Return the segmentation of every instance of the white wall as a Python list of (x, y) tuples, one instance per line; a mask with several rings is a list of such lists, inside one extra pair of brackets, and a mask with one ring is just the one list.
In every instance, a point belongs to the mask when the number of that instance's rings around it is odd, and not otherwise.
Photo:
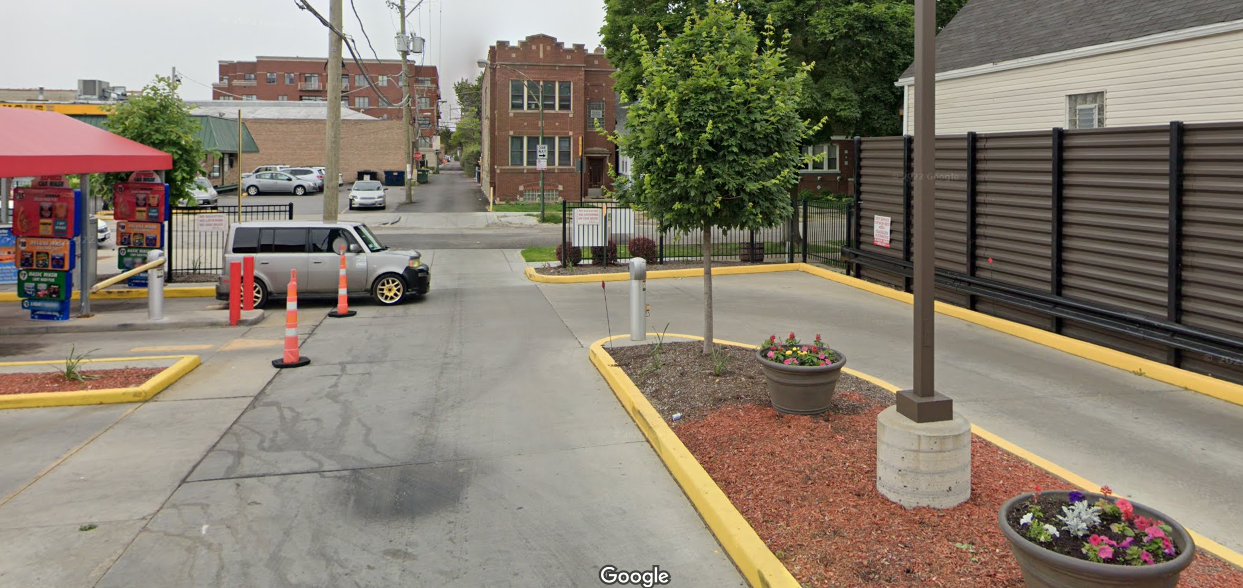
[[(1211, 36), (949, 80), (937, 82), (937, 134), (947, 134), (1068, 128), (1066, 95), (1105, 91), (1105, 126), (1113, 127), (1167, 123), (1176, 120), (1189, 123), (1243, 121), (1243, 30)], [(905, 133), (914, 134), (914, 87), (907, 94)]]

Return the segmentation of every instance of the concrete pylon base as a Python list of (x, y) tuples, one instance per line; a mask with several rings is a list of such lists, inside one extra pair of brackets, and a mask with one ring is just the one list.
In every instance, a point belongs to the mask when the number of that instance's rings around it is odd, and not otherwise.
[(951, 508), (965, 502), (970, 496), (971, 468), (970, 470), (971, 424), (963, 417), (956, 414), (952, 420), (929, 423), (917, 423), (898, 413), (896, 407), (890, 407), (879, 414), (877, 424), (877, 489), (882, 495), (907, 508), (926, 506), (941, 509)]

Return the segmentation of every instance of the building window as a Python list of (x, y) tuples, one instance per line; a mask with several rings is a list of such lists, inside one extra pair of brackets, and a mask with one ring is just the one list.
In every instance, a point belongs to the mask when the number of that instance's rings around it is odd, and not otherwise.
[(288, 101), (288, 96), (286, 95), (278, 95), (277, 100), (280, 101)]
[(323, 97), (319, 96), (301, 96), (300, 99), (301, 101), (320, 102), (324, 102), (327, 100)]
[(510, 107), (511, 110), (522, 110), (525, 99), (525, 96), (523, 88), (523, 82), (520, 80), (511, 80), (510, 85), (510, 94), (511, 92)]
[(420, 77), (416, 79), (416, 84), (420, 86), (432, 86), (431, 77)]
[(381, 87), (387, 87), (388, 85), (389, 77), (386, 75), (381, 75), (377, 77), (376, 84)]
[(318, 74), (303, 74), (303, 81), (304, 89), (314, 90), (319, 88), (319, 79)]
[(284, 83), (287, 85), (291, 85), (295, 84), (296, 74), (292, 73), (284, 73)]
[(1104, 92), (1068, 95), (1067, 99), (1068, 111), (1068, 127), (1072, 129), (1101, 128), (1105, 126), (1105, 97)]
[(597, 126), (604, 129), (605, 101), (588, 101), (587, 106), (590, 128), (594, 130)]
[(277, 73), (266, 73), (266, 84), (277, 84)]
[[(540, 136), (512, 136), (510, 140), (510, 166), (518, 166), (535, 167), (540, 143)], [(544, 143), (547, 147), (548, 157), (547, 166), (552, 167), (572, 165), (571, 152), (572, 139), (567, 136), (544, 136)]]
[(355, 97), (355, 106), (360, 109), (369, 108), (370, 100), (369, 102), (369, 97)]
[(220, 82), (223, 84), (227, 85), (229, 81), (229, 76), (225, 75), (221, 75), (223, 76), (220, 76)]
[(523, 165), (524, 137), (518, 137), (510, 137), (510, 160), (509, 164), (512, 166), (519, 166)]
[(510, 110), (539, 111), (542, 105), (544, 111), (571, 111), (571, 82), (540, 81), (510, 80)]
[(363, 74), (355, 74), (355, 82), (356, 86), (360, 87), (364, 87), (367, 83), (367, 77)]
[(417, 117), (417, 122), (418, 128), (423, 129), (427, 129), (431, 128), (431, 121), (430, 117)]
[(572, 102), (571, 99), (572, 94), (571, 87), (572, 87), (571, 82), (562, 81), (558, 83), (557, 98), (558, 98), (557, 109), (564, 111), (570, 111)]
[(542, 84), (542, 91), (543, 107), (545, 111), (552, 111), (556, 109), (556, 95), (557, 83), (552, 81), (544, 81)]
[(427, 97), (418, 97), (417, 106), (420, 109), (426, 109), (430, 108), (430, 99)]
[(432, 138), (425, 136), (419, 136), (418, 139), (417, 146), (420, 148), (432, 148)]
[(342, 89), (348, 89), (349, 87), (349, 75), (342, 75), (341, 78), (341, 83)]
[(246, 81), (255, 81), (255, 74), (251, 73), (245, 73), (243, 79)]
[(572, 141), (571, 137), (565, 136), (557, 138), (557, 147), (556, 160), (560, 166), (567, 166), (571, 164), (571, 147)]
[(231, 101), (234, 98), (231, 96), (226, 96), (228, 95), (224, 96), (221, 96), (221, 100)]
[(820, 156), (820, 160), (809, 162), (804, 166), (803, 171), (808, 172), (838, 172), (839, 146), (832, 144), (820, 144), (818, 145), (806, 146), (802, 147), (803, 155)]
[(257, 95), (244, 95), (242, 100), (251, 101), (256, 101), (257, 99)]

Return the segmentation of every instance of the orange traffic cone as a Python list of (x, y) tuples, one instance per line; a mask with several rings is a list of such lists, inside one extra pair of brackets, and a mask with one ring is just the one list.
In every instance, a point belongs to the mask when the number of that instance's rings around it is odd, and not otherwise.
[(328, 313), (329, 317), (339, 318), (350, 317), (356, 315), (356, 311), (348, 310), (347, 274), (347, 261), (343, 252), (340, 257), (340, 262), (338, 292), (338, 304), (336, 309)]
[(311, 363), (308, 358), (300, 356), (297, 326), (297, 293), (296, 270), (291, 270), (291, 279), (288, 285), (287, 304), (287, 314), (284, 355), (282, 359), (273, 360), (272, 365), (277, 368), (287, 368), (300, 367)]

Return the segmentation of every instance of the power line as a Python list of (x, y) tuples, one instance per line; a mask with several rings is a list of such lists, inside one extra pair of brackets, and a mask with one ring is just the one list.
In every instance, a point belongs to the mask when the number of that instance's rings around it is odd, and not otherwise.
[(310, 5), (308, 0), (293, 0), (300, 9), (309, 11), (326, 27), (341, 38), (352, 59), (362, 73), (369, 87), (374, 91), (382, 105), (395, 106), (402, 106), (409, 97), (405, 97), (402, 102), (395, 105), (387, 99), (374, 83), (357, 54), (356, 45), (352, 37), (337, 29)]
[(371, 42), (356, 8), (354, 0), (350, 0), (351, 8), (355, 15), (362, 33), (372, 51), (373, 55), (377, 61), (381, 61)]

